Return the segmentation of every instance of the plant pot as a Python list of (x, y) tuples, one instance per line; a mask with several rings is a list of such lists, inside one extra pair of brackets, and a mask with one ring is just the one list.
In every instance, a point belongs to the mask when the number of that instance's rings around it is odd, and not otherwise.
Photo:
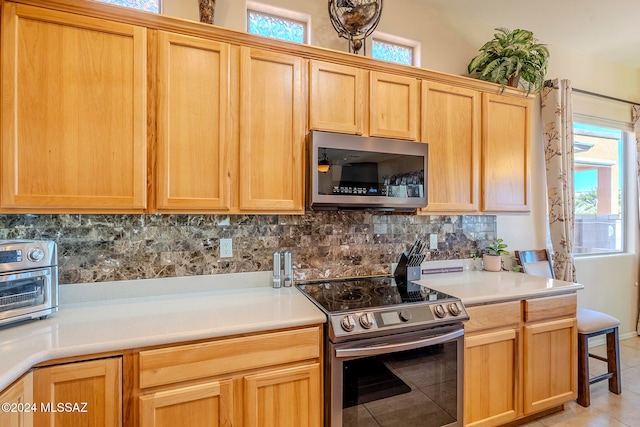
[(508, 79), (507, 84), (507, 85), (511, 87), (518, 88), (519, 81), (521, 76), (518, 74), (516, 75), (512, 76)]
[(501, 271), (502, 267), (502, 260), (501, 256), (485, 254), (483, 254), (483, 266), (484, 270), (488, 271), (497, 272)]

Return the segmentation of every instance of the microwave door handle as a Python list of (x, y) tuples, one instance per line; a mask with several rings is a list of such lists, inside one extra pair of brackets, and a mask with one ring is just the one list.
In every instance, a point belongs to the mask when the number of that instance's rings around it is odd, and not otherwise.
[(377, 346), (356, 347), (343, 349), (336, 349), (335, 354), (336, 358), (347, 358), (379, 355), (394, 352), (408, 350), (440, 344), (457, 338), (463, 336), (464, 332), (463, 328), (451, 332), (413, 341), (393, 344), (385, 344)]

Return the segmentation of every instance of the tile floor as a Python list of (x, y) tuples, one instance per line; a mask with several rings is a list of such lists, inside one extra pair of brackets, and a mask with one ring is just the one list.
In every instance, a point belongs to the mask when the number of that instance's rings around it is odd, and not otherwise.
[[(587, 409), (579, 405), (574, 401), (565, 404), (565, 410), (522, 425), (530, 427), (602, 427), (635, 427), (640, 426), (640, 336), (620, 341), (620, 354), (622, 385), (622, 395), (616, 395), (608, 391), (608, 381), (602, 381), (591, 386), (591, 405)], [(605, 363), (591, 358), (590, 366), (591, 376), (606, 372)], [(592, 353), (606, 355), (606, 350), (604, 345), (590, 349)]]

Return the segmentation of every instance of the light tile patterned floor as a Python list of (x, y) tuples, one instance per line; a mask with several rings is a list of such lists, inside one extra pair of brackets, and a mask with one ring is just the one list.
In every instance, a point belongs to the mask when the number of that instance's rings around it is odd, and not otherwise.
[[(640, 426), (640, 336), (620, 341), (620, 353), (622, 384), (622, 395), (616, 395), (608, 391), (608, 381), (602, 381), (591, 386), (591, 404), (587, 409), (579, 405), (574, 401), (565, 404), (565, 410), (523, 425), (529, 427), (635, 427)], [(605, 372), (606, 368), (604, 363), (590, 358), (591, 376)], [(606, 355), (605, 346), (599, 346), (591, 349), (591, 353)]]

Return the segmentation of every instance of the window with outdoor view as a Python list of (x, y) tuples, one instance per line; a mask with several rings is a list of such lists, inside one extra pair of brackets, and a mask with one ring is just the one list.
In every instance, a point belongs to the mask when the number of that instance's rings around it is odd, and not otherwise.
[(307, 39), (307, 23), (285, 17), (253, 10), (247, 10), (247, 31), (250, 33), (297, 43), (305, 43)]
[(413, 47), (388, 42), (374, 38), (372, 42), (372, 57), (375, 58), (407, 65), (414, 65), (414, 51)]
[(625, 225), (624, 220), (624, 167), (623, 157), (626, 134), (624, 130), (611, 127), (606, 127), (574, 122), (574, 175), (575, 209), (574, 254), (598, 254), (620, 252), (624, 250)]
[(144, 11), (159, 13), (160, 11), (160, 0), (97, 0), (102, 2), (121, 6), (133, 8)]

